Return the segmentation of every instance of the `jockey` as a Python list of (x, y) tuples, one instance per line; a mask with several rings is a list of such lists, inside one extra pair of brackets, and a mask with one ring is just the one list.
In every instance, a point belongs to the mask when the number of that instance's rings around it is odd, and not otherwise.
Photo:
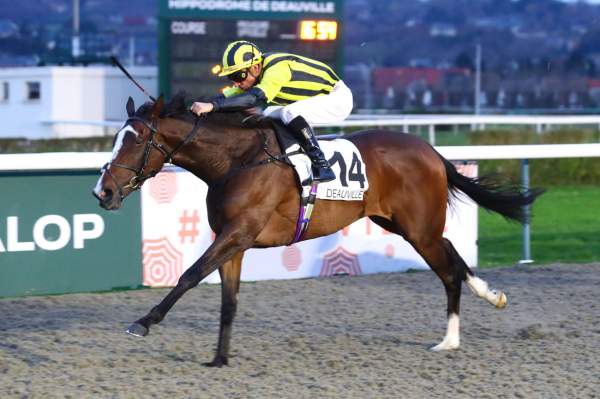
[(320, 148), (310, 124), (319, 123), (334, 123), (342, 121), (350, 114), (353, 106), (353, 99), (351, 91), (331, 68), (323, 63), (306, 57), (285, 53), (261, 53), (257, 46), (247, 41), (237, 41), (229, 44), (224, 53), (222, 70), (219, 75), (228, 77), (234, 86), (210, 102), (194, 102), (190, 110), (198, 115), (214, 111), (249, 109), (263, 102), (269, 105), (262, 113), (266, 116), (280, 119), (293, 133), (312, 162), (313, 168), (313, 181), (324, 182), (334, 180), (335, 175)]

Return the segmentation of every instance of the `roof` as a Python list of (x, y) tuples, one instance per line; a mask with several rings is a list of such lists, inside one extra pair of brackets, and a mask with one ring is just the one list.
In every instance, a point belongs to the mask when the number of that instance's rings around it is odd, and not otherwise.
[(375, 68), (372, 73), (373, 85), (376, 91), (381, 92), (390, 87), (400, 88), (403, 89), (415, 82), (420, 82), (428, 86), (433, 88), (441, 86), (445, 78), (449, 75), (469, 75), (468, 69), (458, 68), (442, 69), (434, 68), (400, 67), (396, 68)]

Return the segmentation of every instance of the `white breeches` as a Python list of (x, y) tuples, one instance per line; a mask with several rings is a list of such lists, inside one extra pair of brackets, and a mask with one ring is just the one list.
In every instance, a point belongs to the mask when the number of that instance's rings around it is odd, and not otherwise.
[(280, 119), (286, 124), (298, 116), (302, 116), (310, 125), (321, 123), (334, 123), (344, 121), (350, 114), (353, 107), (353, 98), (351, 90), (340, 80), (336, 84), (331, 93), (308, 98), (285, 106), (269, 106), (263, 111), (263, 115)]

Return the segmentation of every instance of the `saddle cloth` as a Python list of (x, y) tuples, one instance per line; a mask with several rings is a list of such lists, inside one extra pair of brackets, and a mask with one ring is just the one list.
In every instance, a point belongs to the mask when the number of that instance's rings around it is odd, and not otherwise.
[[(322, 199), (351, 201), (363, 199), (364, 192), (368, 190), (368, 183), (365, 164), (360, 153), (355, 145), (348, 140), (342, 139), (318, 140), (320, 146), (337, 178), (333, 181), (319, 183), (316, 198)], [(288, 130), (281, 123), (277, 123), (276, 131), (280, 145), (294, 166), (302, 188), (302, 197), (306, 198), (309, 194), (312, 178), (312, 164), (306, 153), (300, 152), (301, 148)]]

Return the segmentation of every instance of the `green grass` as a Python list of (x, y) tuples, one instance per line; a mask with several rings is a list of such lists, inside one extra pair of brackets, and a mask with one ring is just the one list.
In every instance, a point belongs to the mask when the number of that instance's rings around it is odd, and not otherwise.
[[(533, 218), (531, 226), (531, 258), (538, 264), (545, 264), (554, 262), (579, 263), (600, 261), (600, 187), (592, 186), (573, 186), (569, 187), (550, 187), (533, 205)], [(507, 265), (513, 265), (522, 259), (522, 227), (518, 224), (506, 222), (501, 216), (487, 212), (480, 208), (479, 215), (479, 263), (480, 267)]]

